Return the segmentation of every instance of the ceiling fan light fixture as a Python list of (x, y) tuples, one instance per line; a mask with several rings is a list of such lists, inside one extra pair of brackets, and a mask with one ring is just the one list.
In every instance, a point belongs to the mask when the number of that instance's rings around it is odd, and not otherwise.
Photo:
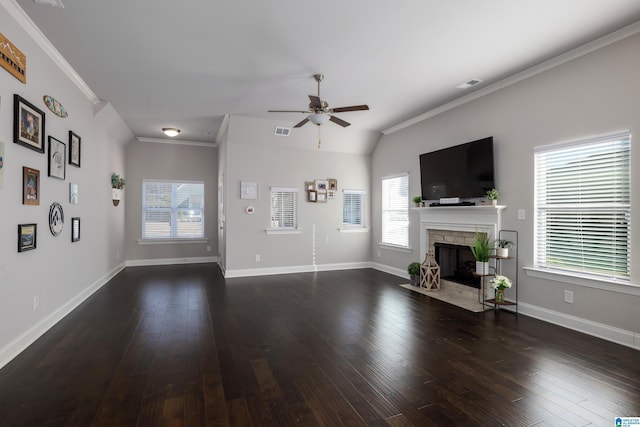
[(311, 114), (306, 118), (311, 122), (319, 126), (322, 124), (327, 122), (330, 118), (330, 116), (325, 114)]
[(162, 128), (163, 133), (168, 136), (170, 137), (174, 137), (178, 135), (179, 134), (181, 130), (177, 128)]

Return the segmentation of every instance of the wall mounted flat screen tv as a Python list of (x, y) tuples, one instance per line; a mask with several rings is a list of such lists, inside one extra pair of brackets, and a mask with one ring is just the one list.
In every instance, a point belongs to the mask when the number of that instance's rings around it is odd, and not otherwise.
[(494, 174), (493, 136), (420, 155), (420, 165), (422, 196), (422, 200), (438, 200), (442, 198), (450, 198), (457, 197), (463, 199), (484, 197), (487, 191), (495, 187)]

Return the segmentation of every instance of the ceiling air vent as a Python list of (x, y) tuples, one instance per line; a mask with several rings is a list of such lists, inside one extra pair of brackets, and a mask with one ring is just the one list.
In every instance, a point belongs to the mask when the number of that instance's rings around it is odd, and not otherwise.
[(285, 136), (283, 137), (289, 136), (291, 129), (292, 128), (280, 127), (276, 127), (275, 129), (275, 133), (273, 133), (277, 136)]
[(470, 87), (474, 86), (482, 82), (482, 80), (478, 79), (471, 79), (467, 81), (456, 87), (462, 89), (466, 89)]

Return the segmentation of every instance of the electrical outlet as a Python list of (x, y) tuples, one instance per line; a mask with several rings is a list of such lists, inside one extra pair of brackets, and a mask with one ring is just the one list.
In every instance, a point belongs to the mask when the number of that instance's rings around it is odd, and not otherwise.
[(574, 301), (573, 296), (573, 291), (564, 290), (564, 302), (566, 303), (573, 304)]
[(255, 257), (255, 262), (260, 262), (261, 260), (261, 256), (260, 254), (256, 254)]
[(36, 311), (38, 309), (39, 305), (39, 297), (37, 294), (33, 299), (33, 311)]
[(211, 252), (211, 247), (209, 244), (206, 248), (207, 252)]
[(518, 209), (517, 212), (517, 219), (520, 220), (525, 220), (525, 209)]

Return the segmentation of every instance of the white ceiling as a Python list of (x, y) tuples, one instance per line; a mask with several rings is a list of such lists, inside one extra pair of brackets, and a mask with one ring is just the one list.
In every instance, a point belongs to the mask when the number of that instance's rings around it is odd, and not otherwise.
[[(339, 113), (339, 117), (352, 123), (351, 129), (378, 132), (640, 20), (640, 1), (634, 0), (402, 0), (394, 2), (374, 2), (370, 0), (326, 0), (315, 2), (300, 0), (245, 1), (241, 0), (62, 0), (64, 9), (37, 4), (32, 0), (15, 0), (100, 99), (111, 103), (137, 137), (162, 138), (161, 127), (174, 126), (183, 130), (178, 139), (193, 141), (213, 141), (225, 113), (274, 119), (282, 126), (292, 126), (305, 116), (300, 113), (267, 113), (268, 109), (306, 110), (309, 102), (307, 95), (317, 93), (313, 73), (324, 73), (321, 97), (333, 107), (368, 104), (371, 111)], [(483, 79), (483, 83), (465, 91), (455, 87), (471, 78)]]

